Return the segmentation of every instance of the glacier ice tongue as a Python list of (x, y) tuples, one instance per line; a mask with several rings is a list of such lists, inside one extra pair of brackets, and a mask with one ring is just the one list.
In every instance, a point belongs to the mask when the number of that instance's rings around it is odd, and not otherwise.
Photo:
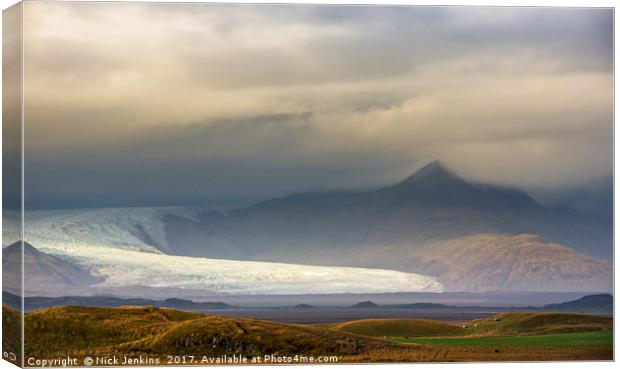
[(434, 277), (389, 270), (347, 267), (317, 266), (265, 262), (211, 259), (168, 255), (136, 236), (134, 231), (137, 225), (161, 246), (167, 247), (161, 216), (170, 213), (194, 218), (197, 214), (196, 209), (156, 208), (118, 208), (114, 209), (96, 209), (30, 212), (26, 218), (27, 241), (44, 252), (70, 260), (89, 269), (92, 273), (105, 279), (98, 287), (116, 287), (139, 286), (204, 290), (221, 294), (247, 295), (266, 294), (327, 294), (350, 293), (425, 292), (441, 292), (444, 288)]

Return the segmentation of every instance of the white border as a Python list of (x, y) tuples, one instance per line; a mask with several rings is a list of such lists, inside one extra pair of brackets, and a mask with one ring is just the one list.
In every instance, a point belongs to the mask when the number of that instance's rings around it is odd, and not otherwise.
[[(300, 0), (274, 1), (248, 0), (236, 1), (230, 0), (208, 1), (153, 0), (148, 1), (140, 0), (134, 2), (161, 2), (190, 3), (194, 2), (217, 3), (282, 3), (305, 4), (365, 4), (388, 5), (459, 5), (492, 6), (549, 6), (600, 7), (615, 8), (618, 2), (611, 0), (575, 0), (571, 1), (553, 0), (506, 0), (502, 1), (480, 0), (453, 0), (435, 1), (403, 0), (399, 1), (359, 0), (355, 1), (347, 0), (334, 1), (330, 0)], [(412, 365), (422, 365), (427, 366), (432, 365), (436, 368), (451, 368), (455, 367), (467, 369), (482, 368), (537, 368), (541, 366), (551, 369), (564, 369), (581, 368), (587, 364), (588, 369), (605, 368), (611, 368), (616, 366), (614, 362), (584, 362), (573, 361), (569, 362), (557, 362), (543, 363), (539, 362), (525, 363), (476, 363), (434, 364), (430, 363), (416, 364), (342, 364), (330, 367), (344, 368), (361, 365), (371, 365), (375, 368), (400, 368)], [(614, 195), (614, 235), (619, 228), (620, 224), (615, 210), (619, 208), (620, 201)], [(19, 2), (18, 0), (0, 0), (3, 10)], [(617, 51), (615, 47), (618, 34), (618, 30), (614, 27), (614, 61), (617, 60)], [(620, 163), (617, 159), (617, 153), (614, 149), (614, 173), (619, 169)], [(0, 359), (0, 369), (16, 367)], [(614, 194), (620, 193), (620, 185), (614, 180)], [(620, 134), (614, 128), (614, 148)], [(615, 332), (619, 332), (618, 318), (613, 325)], [(618, 341), (617, 338), (614, 342), (614, 353), (618, 352)], [(614, 265), (618, 265), (618, 253), (614, 253)], [(619, 273), (615, 273), (615, 286), (618, 286)], [(616, 301), (614, 316), (618, 317), (618, 305)], [(297, 368), (310, 368), (310, 365), (296, 365)], [(279, 366), (265, 366), (261, 365), (260, 368), (275, 368)], [(80, 0), (84, 2), (96, 2), (99, 0)], [(618, 113), (614, 108), (614, 123)], [(106, 0), (110, 2), (123, 2), (119, 0)], [(614, 107), (618, 101), (614, 95)], [(617, 78), (614, 72), (614, 87)], [(77, 0), (62, 0), (74, 2)], [(152, 368), (163, 368), (161, 366)]]
[[(537, 0), (505, 0), (501, 1), (485, 0), (402, 0), (301, 0), (274, 0), (270, 1), (260, 0), (219, 0), (215, 1), (211, 0), (202, 1), (182, 0), (25, 0), (25, 2), (33, 1), (84, 2), (150, 2), (173, 3), (230, 3), (281, 4), (285, 3), (298, 4), (310, 4), (359, 5), (432, 5), (436, 6), (445, 5), (478, 6), (508, 6), (531, 7), (538, 6), (543, 7), (547, 6), (566, 7), (598, 7), (615, 8), (618, 1), (612, 0)], [(18, 0), (0, 0), (3, 10), (20, 1)]]

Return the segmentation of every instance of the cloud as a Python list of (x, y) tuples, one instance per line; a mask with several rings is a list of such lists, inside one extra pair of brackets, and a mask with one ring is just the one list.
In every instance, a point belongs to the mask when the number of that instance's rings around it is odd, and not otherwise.
[(370, 188), (397, 181), (430, 159), (440, 158), (471, 179), (523, 186), (559, 186), (610, 174), (612, 160), (613, 62), (613, 13), (610, 9), (324, 6), (100, 3), (35, 3), (26, 3), (25, 28), (27, 186), (33, 207), (136, 205), (249, 201), (292, 192), (322, 189)]

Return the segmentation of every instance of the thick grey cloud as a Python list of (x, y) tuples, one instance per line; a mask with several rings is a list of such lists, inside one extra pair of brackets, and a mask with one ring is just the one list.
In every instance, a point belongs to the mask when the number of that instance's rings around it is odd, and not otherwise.
[(579, 183), (610, 174), (612, 158), (613, 62), (613, 13), (610, 9), (233, 5), (100, 3), (28, 3), (25, 10), (26, 126), (26, 186), (31, 207), (111, 206), (190, 203), (233, 204), (299, 191), (375, 187), (401, 179), (426, 161), (440, 158), (471, 179), (522, 186), (549, 187)]

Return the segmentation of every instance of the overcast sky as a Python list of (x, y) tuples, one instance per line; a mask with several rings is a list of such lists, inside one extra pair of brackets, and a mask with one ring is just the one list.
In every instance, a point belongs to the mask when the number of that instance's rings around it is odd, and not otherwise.
[(400, 180), (428, 161), (440, 159), (466, 178), (525, 187), (559, 187), (573, 185), (612, 173), (613, 52), (612, 47), (613, 12), (603, 9), (435, 7), (388, 7), (30, 2), (24, 4), (25, 51), (26, 195), (31, 207), (237, 204), (301, 191), (372, 188)]

